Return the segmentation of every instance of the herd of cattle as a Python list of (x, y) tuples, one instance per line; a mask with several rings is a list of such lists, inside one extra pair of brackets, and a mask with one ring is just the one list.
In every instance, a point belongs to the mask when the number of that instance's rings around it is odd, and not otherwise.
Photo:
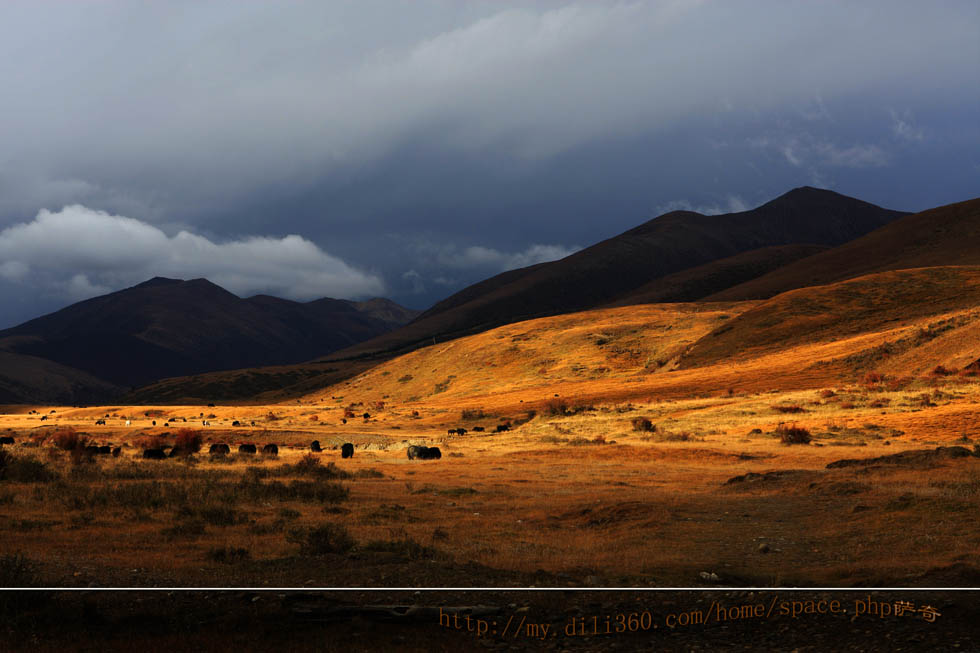
[[(187, 455), (194, 452), (183, 450), (179, 447), (165, 448), (145, 448), (141, 457), (150, 460), (159, 460)], [(418, 445), (412, 445), (407, 448), (407, 456), (409, 460), (437, 460), (442, 458), (441, 450), (437, 447), (430, 447)], [(90, 445), (85, 447), (85, 453), (93, 455), (111, 455), (117, 458), (121, 453), (120, 447)], [(213, 458), (219, 458), (231, 454), (231, 447), (223, 442), (210, 445), (208, 453)], [(255, 444), (239, 444), (238, 453), (242, 455), (255, 455), (260, 452)], [(268, 457), (277, 457), (279, 453), (278, 445), (270, 443), (262, 446), (261, 453)], [(354, 456), (354, 445), (348, 442), (341, 446), (341, 457), (346, 459)], [(448, 429), (447, 434), (451, 436), (464, 436), (468, 431), (464, 427)], [(512, 426), (508, 423), (497, 424), (493, 430), (498, 433), (508, 431)], [(320, 441), (314, 440), (309, 447), (312, 452), (323, 452)], [(0, 446), (14, 444), (13, 437), (1, 436)], [(164, 427), (179, 420), (186, 423), (187, 419), (172, 417), (164, 422)], [(95, 424), (101, 426), (107, 425), (106, 420), (110, 416), (107, 414), (102, 418), (97, 419)], [(244, 421), (235, 420), (231, 425), (237, 427), (246, 426)], [(475, 432), (485, 432), (485, 426), (475, 426), (471, 428)], [(210, 420), (206, 418), (202, 420), (202, 426), (210, 426)], [(124, 424), (131, 425), (131, 421), (127, 419)], [(42, 420), (47, 419), (47, 415), (41, 415)], [(40, 414), (32, 409), (31, 414)], [(256, 426), (253, 420), (249, 425)], [(154, 419), (153, 426), (158, 423)], [(204, 412), (199, 417), (204, 418)], [(207, 417), (213, 418), (214, 414)]]
[[(161, 460), (187, 455), (194, 452), (175, 447), (147, 448), (142, 451), (142, 458), (149, 460)], [(441, 450), (437, 447), (431, 447), (412, 445), (407, 448), (407, 456), (409, 460), (426, 460), (441, 459)], [(84, 453), (90, 455), (110, 455), (117, 458), (121, 455), (121, 447), (108, 445), (89, 445), (84, 448)], [(210, 445), (208, 452), (211, 457), (220, 457), (230, 455), (231, 449), (227, 443), (216, 443)], [(238, 446), (238, 453), (244, 455), (257, 455), (260, 451), (254, 443), (243, 443)], [(262, 455), (269, 457), (277, 457), (279, 453), (278, 445), (270, 443), (263, 446), (261, 450)], [(347, 442), (340, 447), (342, 458), (346, 459), (354, 456), (355, 444)], [(14, 438), (10, 436), (0, 436), (0, 446), (16, 444)], [(312, 452), (323, 452), (320, 441), (314, 440), (309, 447)]]

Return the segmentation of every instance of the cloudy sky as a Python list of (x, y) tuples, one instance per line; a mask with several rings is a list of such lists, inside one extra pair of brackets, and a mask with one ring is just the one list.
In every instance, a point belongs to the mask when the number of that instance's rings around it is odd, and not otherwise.
[(508, 269), (559, 258), (678, 207), (715, 214), (752, 208), (798, 185), (819, 185), (891, 208), (915, 211), (980, 195), (980, 2), (936, 2), (736, 2), (677, 0), (655, 2), (353, 1), (347, 2), (24, 2), (0, 3), (0, 328), (157, 275), (184, 278), (206, 277), (243, 296), (264, 292), (291, 298), (386, 296), (421, 309), (473, 282)]

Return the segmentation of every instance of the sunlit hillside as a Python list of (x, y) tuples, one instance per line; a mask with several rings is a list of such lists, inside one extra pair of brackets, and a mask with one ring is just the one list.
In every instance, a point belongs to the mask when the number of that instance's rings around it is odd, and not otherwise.
[(938, 366), (961, 368), (980, 358), (980, 341), (972, 337), (980, 327), (980, 267), (948, 267), (887, 272), (831, 285), (790, 291), (765, 302), (656, 304), (596, 310), (517, 323), (472, 336), (430, 346), (379, 365), (351, 379), (307, 396), (304, 402), (329, 403), (383, 402), (404, 408), (425, 406), (434, 410), (466, 405), (503, 411), (539, 409), (556, 396), (573, 403), (685, 396), (708, 393), (816, 387), (856, 379), (868, 371), (886, 371), (892, 375), (922, 374)]

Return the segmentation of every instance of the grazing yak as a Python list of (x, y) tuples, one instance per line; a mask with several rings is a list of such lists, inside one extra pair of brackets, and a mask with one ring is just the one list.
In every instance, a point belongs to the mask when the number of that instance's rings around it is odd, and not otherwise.
[(257, 452), (255, 444), (241, 444), (238, 448), (238, 454), (256, 454)]
[(500, 424), (496, 426), (496, 432), (500, 432), (509, 431), (510, 429), (510, 424)]
[(228, 444), (222, 443), (217, 443), (211, 445), (209, 449), (209, 454), (212, 456), (224, 456), (230, 454), (230, 448)]
[(4, 436), (0, 437), (0, 446), (5, 445), (13, 445), (14, 443), (14, 438), (9, 436)]
[(322, 450), (319, 440), (315, 440), (311, 443), (310, 448), (312, 452), (321, 452)]
[(232, 424), (233, 427), (240, 427), (241, 425), (241, 424), (239, 420), (235, 420)]
[(408, 459), (412, 460), (416, 459), (425, 460), (441, 458), (441, 450), (437, 447), (429, 447), (414, 445), (408, 447), (407, 452)]
[(145, 449), (143, 452), (143, 459), (163, 460), (167, 457), (163, 449), (157, 448), (153, 449)]
[(114, 457), (118, 458), (121, 454), (121, 447), (117, 446), (112, 449), (111, 454)]
[(341, 448), (341, 452), (342, 458), (349, 458), (353, 457), (354, 453), (354, 445), (351, 443), (344, 443)]
[(98, 419), (95, 423), (95, 425), (106, 425), (106, 423), (105, 419)]
[(103, 445), (98, 447), (97, 453), (100, 455), (110, 455), (112, 452), (112, 447), (109, 445)]
[(269, 443), (264, 446), (262, 450), (262, 455), (277, 457), (279, 452), (277, 444)]

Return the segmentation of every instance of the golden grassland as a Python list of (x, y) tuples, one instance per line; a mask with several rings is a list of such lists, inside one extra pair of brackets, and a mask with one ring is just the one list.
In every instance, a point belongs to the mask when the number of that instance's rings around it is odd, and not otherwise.
[[(794, 331), (781, 348), (768, 343), (748, 356), (720, 349), (707, 358), (697, 344), (718, 336), (738, 346), (725, 325), (759, 327), (764, 301), (720, 304), (666, 304), (600, 310), (523, 322), (413, 352), (298, 400), (267, 405), (191, 406), (7, 407), (0, 416), (0, 434), (16, 438), (5, 450), (21, 465), (0, 484), (0, 556), (24, 555), (36, 564), (42, 581), (58, 585), (203, 585), (476, 586), (505, 584), (685, 586), (720, 583), (744, 585), (971, 585), (980, 562), (980, 529), (975, 514), (980, 491), (980, 458), (971, 453), (980, 435), (980, 383), (968, 365), (980, 357), (980, 311), (937, 303), (937, 310), (910, 312), (894, 304), (885, 318), (836, 336), (828, 329), (807, 340)], [(151, 437), (170, 439), (177, 428), (193, 427), (205, 437), (203, 451), (187, 459), (141, 460), (141, 446)], [(50, 445), (52, 430), (71, 426), (94, 442), (122, 445), (120, 458), (73, 456)], [(827, 469), (834, 460), (872, 458), (955, 444), (972, 454), (956, 458), (929, 455)], [(211, 442), (279, 444), (279, 457), (206, 455)], [(439, 445), (441, 461), (407, 460), (409, 444)], [(813, 439), (806, 445), (782, 444), (779, 427), (805, 428)], [(341, 460), (339, 444), (355, 443), (355, 457)], [(323, 453), (308, 452), (314, 438), (323, 444)], [(463, 426), (465, 436), (446, 433)]]

